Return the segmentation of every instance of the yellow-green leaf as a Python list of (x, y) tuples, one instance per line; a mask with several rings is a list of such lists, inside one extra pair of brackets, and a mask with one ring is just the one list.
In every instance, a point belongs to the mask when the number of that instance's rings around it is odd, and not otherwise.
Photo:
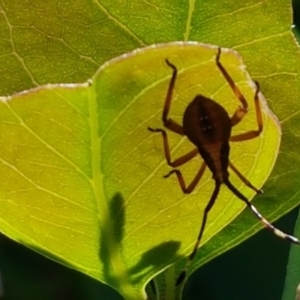
[[(162, 127), (161, 115), (166, 93), (172, 72), (165, 62), (165, 57), (178, 67), (179, 71), (170, 115), (180, 122), (185, 108), (194, 96), (199, 93), (211, 98), (223, 105), (231, 115), (240, 104), (216, 65), (217, 47), (194, 43), (172, 43), (143, 49), (123, 56), (107, 63), (98, 71), (90, 84), (76, 85), (50, 85), (5, 99), (1, 103), (1, 124), (0, 128), (1, 144), (1, 173), (6, 175), (0, 186), (2, 203), (0, 227), (5, 234), (37, 250), (112, 286), (126, 297), (141, 297), (145, 284), (161, 270), (190, 252), (194, 244), (203, 212), (214, 186), (209, 170), (191, 195), (183, 195), (175, 176), (164, 180), (162, 176), (170, 170), (164, 158), (161, 135), (151, 133), (146, 127)], [(231, 160), (256, 187), (260, 188), (269, 175), (277, 155), (280, 139), (280, 127), (260, 95), (264, 129), (260, 137), (249, 141), (232, 144)], [(254, 85), (245, 71), (237, 54), (224, 49), (221, 55), (221, 61), (248, 100), (249, 112), (243, 121), (233, 129), (233, 135), (257, 128), (254, 104)], [(245, 205), (224, 188), (210, 214), (203, 240), (203, 244), (228, 224), (240, 213)], [(194, 147), (186, 138), (170, 133), (169, 138), (172, 156), (177, 157)], [(181, 168), (187, 182), (191, 181), (202, 161), (197, 157)], [(255, 192), (246, 187), (234, 174), (231, 181), (250, 199)]]
[[(252, 77), (260, 82), (262, 90), (269, 104), (282, 123), (283, 139), (275, 169), (264, 187), (265, 195), (254, 198), (254, 203), (265, 216), (272, 221), (288, 211), (300, 202), (297, 196), (299, 183), (298, 155), (300, 147), (298, 129), (298, 118), (300, 86), (299, 67), (300, 61), (298, 47), (291, 32), (291, 2), (283, 0), (261, 1), (248, 0), (241, 2), (233, 1), (224, 5), (223, 1), (193, 1), (186, 2), (178, 1), (160, 1), (159, 3), (134, 1), (123, 3), (109, 0), (89, 1), (58, 1), (54, 3), (37, 0), (27, 1), (4, 0), (0, 4), (0, 72), (1, 76), (0, 93), (4, 95), (51, 82), (84, 82), (91, 77), (101, 64), (107, 60), (137, 47), (154, 43), (178, 40), (195, 40), (235, 49), (240, 53)], [(249, 212), (245, 211), (199, 250), (192, 270), (240, 242), (251, 235), (262, 227)], [(69, 141), (64, 130), (51, 131), (52, 126), (42, 125), (37, 121), (32, 121), (33, 128), (44, 132), (50, 143), (62, 150)], [(13, 131), (7, 129), (5, 140), (8, 144), (2, 146), (4, 155), (17, 150), (14, 146), (8, 147), (12, 141), (28, 139), (28, 135), (11, 136)], [(82, 159), (86, 161), (84, 150), (77, 153), (64, 153), (75, 165)], [(30, 116), (31, 111), (39, 111), (39, 106), (25, 109), (21, 108), (29, 119), (37, 119), (38, 114)], [(39, 181), (50, 180), (51, 175), (40, 171), (34, 175)], [(84, 84), (66, 90), (83, 90), (83, 94), (75, 104), (81, 103), (87, 88)], [(160, 289), (169, 291), (175, 288), (170, 280), (164, 281)], [(3, 109), (3, 118), (10, 117), (7, 122), (16, 123), (7, 109)], [(176, 242), (169, 245), (168, 252), (175, 253), (179, 246)], [(80, 138), (84, 127), (76, 121), (73, 125), (78, 131)], [(114, 198), (115, 207), (121, 206), (122, 199), (118, 193)], [(54, 178), (54, 188), (60, 187), (63, 181), (52, 174)], [(83, 139), (76, 143), (80, 150), (90, 142)], [(125, 217), (120, 219), (115, 226), (119, 228), (127, 222)], [(43, 212), (47, 215), (46, 206), (53, 207), (43, 198)], [(13, 233), (11, 224), (9, 224), (12, 238), (20, 239), (19, 233)], [(156, 151), (160, 151), (159, 138), (152, 136), (153, 141), (157, 139)], [(9, 183), (15, 186), (23, 182), (20, 176), (20, 181)], [(25, 210), (16, 207), (15, 211), (21, 213)], [(64, 167), (61, 174), (70, 174)], [(78, 98), (72, 94), (70, 102)], [(26, 150), (22, 155), (30, 154), (31, 150)], [(75, 192), (79, 181), (74, 181)], [(3, 181), (7, 182), (8, 178), (5, 173)], [(61, 110), (53, 110), (60, 116)], [(117, 241), (121, 239), (122, 234), (118, 234)], [(29, 146), (23, 144), (18, 149)], [(79, 166), (88, 169), (88, 165)], [(170, 279), (170, 273), (164, 279)], [(53, 120), (58, 116), (51, 115)], [(121, 92), (115, 87), (116, 93)], [(50, 231), (46, 236), (52, 236)], [(22, 102), (20, 106), (28, 104)], [(33, 156), (37, 160), (42, 158)], [(47, 156), (41, 160), (48, 160)], [(65, 85), (62, 89), (65, 94)], [(78, 219), (81, 215), (73, 217)], [(38, 251), (43, 251), (40, 246)]]

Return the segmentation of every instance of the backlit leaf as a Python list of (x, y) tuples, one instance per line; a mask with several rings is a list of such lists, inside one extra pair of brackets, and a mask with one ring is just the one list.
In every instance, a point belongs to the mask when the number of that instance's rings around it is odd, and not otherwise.
[[(146, 53), (144, 61), (136, 58), (139, 65), (134, 69), (126, 64), (127, 57), (101, 68), (91, 87), (86, 84), (48, 87), (16, 95), (9, 102), (3, 101), (0, 116), (1, 123), (2, 193), (3, 204), (1, 231), (44, 254), (109, 283), (126, 295), (140, 293), (145, 282), (162, 266), (189, 252), (198, 228), (204, 203), (198, 200), (200, 194), (189, 196), (196, 199), (188, 207), (174, 177), (165, 180), (160, 176), (169, 170), (164, 161), (160, 135), (151, 134), (145, 129), (141, 136), (133, 134), (138, 128), (161, 125), (160, 116), (170, 72), (163, 60), (167, 57), (171, 60), (169, 50), (147, 64)], [(95, 2), (85, 1), (19, 1), (3, 0), (0, 5), (1, 38), (0, 43), (0, 92), (4, 95), (50, 82), (85, 82), (106, 60), (141, 46), (176, 40), (194, 40), (236, 49), (241, 55), (253, 79), (259, 81), (263, 93), (282, 124), (283, 139), (274, 171), (264, 187), (265, 194), (255, 198), (254, 203), (271, 222), (298, 204), (299, 169), (298, 164), (300, 144), (298, 136), (300, 83), (299, 74), (299, 50), (291, 32), (291, 9), (289, 1), (278, 0), (257, 2), (253, 0), (226, 3), (217, 1), (212, 5), (211, 1), (175, 1), (144, 2), (136, 1), (124, 2), (105, 0)], [(153, 203), (148, 204), (148, 198), (161, 192), (160, 204), (167, 208), (169, 200), (190, 210), (177, 210), (172, 223), (167, 219), (165, 225), (171, 224), (172, 235), (162, 231), (160, 223), (149, 223), (147, 230), (156, 225), (154, 234), (145, 236), (146, 242), (135, 239), (134, 246), (121, 251), (137, 254), (128, 266), (132, 267), (144, 248), (157, 239), (168, 237), (163, 244), (146, 253), (127, 278), (121, 257), (100, 247), (103, 241), (95, 238), (104, 237), (103, 226), (99, 226), (98, 201), (101, 193), (112, 202), (102, 221), (117, 236), (109, 244), (111, 249), (121, 241), (125, 245), (128, 229), (135, 227), (127, 217), (125, 194), (132, 188), (133, 179), (129, 180), (125, 190), (113, 193), (128, 180), (124, 176), (117, 183), (111, 174), (121, 176), (113, 167), (128, 171), (131, 177), (137, 165), (131, 160), (135, 150), (144, 152), (139, 161), (140, 171), (134, 174), (137, 186), (147, 170), (156, 176), (149, 194), (143, 194), (143, 211), (133, 211), (136, 218), (153, 214)], [(180, 121), (185, 104), (198, 92), (218, 97), (231, 114), (238, 103), (221, 76), (215, 78), (211, 67), (208, 74), (196, 74), (183, 68), (195, 59), (192, 54), (180, 59), (173, 58), (181, 72), (175, 97), (171, 116)], [(201, 248), (193, 265), (192, 270), (255, 233), (261, 226), (249, 211), (245, 211)], [(251, 165), (240, 167), (239, 162), (251, 164), (243, 159), (245, 148), (271, 160), (276, 156), (279, 134), (277, 126), (276, 132), (252, 141), (249, 147), (243, 143), (233, 146), (231, 160), (257, 185), (261, 185), (273, 162), (259, 161), (251, 173)], [(240, 83), (251, 105), (253, 89), (238, 78), (228, 56), (223, 61)], [(211, 222), (225, 224), (235, 217), (236, 208), (229, 209), (234, 199), (224, 208), (229, 211), (216, 219), (211, 215)], [(173, 282), (167, 281), (182, 267), (180, 263), (176, 269), (166, 274), (159, 289), (161, 298), (163, 289), (174, 289)], [(171, 139), (175, 155), (183, 152), (190, 146), (173, 135)], [(212, 188), (208, 171), (200, 186), (204, 199), (208, 198)], [(235, 130), (256, 127), (251, 109), (245, 120)], [(104, 179), (102, 188), (92, 184), (97, 164)], [(189, 181), (197, 168), (197, 161), (190, 166), (184, 166), (183, 170)], [(207, 240), (218, 229), (212, 224), (203, 238)], [(106, 111), (98, 117), (92, 105), (98, 99), (101, 111)], [(116, 223), (111, 221), (109, 212), (120, 212)], [(95, 144), (97, 126), (101, 137), (101, 145)], [(51, 231), (63, 223), (59, 237)], [(111, 273), (111, 266), (107, 263), (112, 254), (115, 271)], [(127, 282), (135, 274), (141, 274), (132, 285)], [(142, 94), (135, 100), (130, 98), (138, 89)], [(66, 235), (71, 241), (67, 244), (64, 228), (73, 232)], [(119, 166), (117, 154), (124, 148)], [(128, 88), (125, 83), (130, 80), (129, 73), (134, 79)], [(209, 57), (213, 66), (214, 49)], [(197, 57), (196, 64), (207, 59)], [(133, 139), (131, 147), (129, 138), (125, 141), (126, 134)], [(117, 69), (119, 74), (105, 74)], [(139, 98), (146, 100), (139, 108)], [(253, 196), (249, 190), (245, 189), (247, 196)], [(109, 95), (110, 101), (102, 102)], [(144, 163), (151, 159), (151, 166)], [(145, 145), (153, 150), (147, 152)], [(112, 172), (107, 176), (111, 164)], [(137, 143), (144, 137), (143, 144)], [(179, 196), (183, 200), (176, 203)], [(135, 117), (129, 118), (128, 112)], [(31, 218), (40, 214), (40, 218)]]
[[(148, 126), (161, 127), (161, 112), (172, 71), (165, 63), (166, 57), (180, 69), (170, 115), (180, 121), (185, 108), (195, 94), (201, 93), (221, 103), (231, 115), (240, 104), (217, 67), (215, 61), (217, 47), (193, 43), (172, 43), (140, 50), (107, 63), (94, 76), (92, 84), (74, 85), (51, 85), (16, 95), (1, 102), (1, 173), (6, 175), (0, 186), (2, 203), (0, 226), (4, 233), (25, 244), (112, 286), (129, 299), (133, 295), (142, 295), (144, 285), (163, 268), (190, 252), (199, 229), (197, 225), (213, 188), (210, 171), (206, 172), (201, 182), (191, 195), (183, 195), (175, 177), (166, 180), (161, 177), (170, 170), (165, 161), (160, 134), (154, 134), (147, 130)], [(261, 187), (268, 176), (275, 161), (280, 139), (280, 129), (276, 120), (266, 107), (265, 101), (261, 96), (264, 130), (258, 139), (232, 145), (231, 160), (256, 187)], [(244, 132), (257, 127), (253, 100), (254, 86), (242, 67), (239, 56), (231, 51), (223, 50), (221, 60), (228, 71), (240, 87), (249, 103), (249, 113), (243, 122), (234, 128), (233, 134)], [(204, 236), (203, 244), (235, 218), (245, 206), (228, 191), (224, 189), (211, 213)], [(170, 133), (171, 152), (175, 158), (195, 147), (184, 138)], [(198, 156), (182, 168), (188, 182), (193, 178), (201, 161)], [(248, 198), (255, 194), (234, 176), (232, 180)], [(267, 144), (269, 151), (261, 151)]]

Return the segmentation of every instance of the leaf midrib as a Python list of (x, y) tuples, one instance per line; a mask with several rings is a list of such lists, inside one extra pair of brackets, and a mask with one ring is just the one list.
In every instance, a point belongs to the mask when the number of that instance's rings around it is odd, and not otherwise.
[[(120, 250), (121, 248), (116, 238), (116, 235), (113, 229), (114, 227), (109, 208), (109, 199), (105, 196), (103, 182), (104, 176), (101, 171), (101, 161), (100, 157), (101, 149), (101, 139), (99, 133), (99, 117), (98, 112), (99, 112), (97, 100), (100, 98), (93, 86), (88, 89), (88, 94), (90, 114), (91, 151), (92, 165), (92, 180), (91, 182), (94, 192), (97, 211), (97, 216), (99, 221), (100, 229), (99, 235), (104, 235), (100, 240), (105, 240), (105, 244), (100, 245), (106, 248), (106, 252), (109, 256), (107, 264), (110, 268), (110, 274), (103, 274), (103, 278), (107, 277), (114, 278), (114, 282), (118, 284), (116, 287), (122, 295), (127, 299), (137, 299), (137, 292), (132, 285), (129, 279), (126, 266), (124, 264), (123, 258)], [(113, 281), (109, 283), (113, 286)]]

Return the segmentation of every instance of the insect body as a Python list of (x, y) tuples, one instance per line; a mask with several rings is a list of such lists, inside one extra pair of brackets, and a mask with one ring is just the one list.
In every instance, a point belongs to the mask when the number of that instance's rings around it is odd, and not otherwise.
[[(246, 100), (220, 61), (221, 51), (219, 47), (216, 57), (216, 64), (241, 104), (236, 110), (231, 118), (226, 111), (221, 105), (214, 101), (201, 95), (197, 95), (187, 107), (184, 113), (182, 126), (168, 117), (174, 88), (177, 75), (177, 68), (166, 59), (167, 64), (173, 71), (172, 77), (170, 81), (162, 115), (162, 120), (165, 127), (171, 131), (180, 135), (187, 136), (190, 141), (195, 145), (195, 149), (180, 157), (172, 161), (170, 153), (167, 132), (163, 129), (155, 129), (148, 127), (151, 132), (158, 132), (162, 134), (165, 157), (168, 164), (173, 168), (168, 174), (164, 176), (166, 178), (173, 174), (177, 176), (178, 181), (181, 188), (184, 193), (191, 193), (199, 182), (207, 166), (213, 174), (213, 178), (215, 182), (215, 187), (208, 203), (205, 208), (199, 234), (193, 250), (189, 256), (186, 267), (179, 277), (176, 284), (177, 286), (184, 280), (187, 268), (193, 259), (197, 251), (206, 225), (208, 214), (215, 202), (219, 192), (221, 184), (225, 184), (240, 200), (244, 201), (254, 214), (263, 224), (268, 229), (281, 238), (289, 240), (290, 242), (299, 244), (299, 240), (292, 236), (284, 233), (268, 222), (257, 210), (242, 193), (233, 186), (230, 181), (228, 167), (250, 188), (258, 193), (262, 193), (262, 191), (254, 187), (238, 170), (229, 160), (229, 154), (230, 150), (229, 141), (238, 142), (252, 139), (258, 136), (262, 132), (263, 124), (258, 95), (260, 90), (259, 84), (255, 82), (256, 88), (254, 99), (258, 129), (249, 131), (241, 134), (231, 136), (231, 129), (242, 120), (247, 112), (248, 105)], [(176, 168), (184, 164), (197, 155), (199, 153), (204, 160), (196, 175), (189, 185), (186, 185), (185, 181), (180, 171)]]
[(185, 134), (192, 143), (197, 146), (198, 151), (203, 158), (209, 168), (212, 172), (214, 179), (223, 182), (223, 178), (228, 176), (227, 168), (228, 166), (229, 144), (229, 140), (231, 133), (231, 122), (227, 113), (223, 107), (214, 101), (199, 94), (188, 106), (185, 111), (183, 119), (183, 129)]

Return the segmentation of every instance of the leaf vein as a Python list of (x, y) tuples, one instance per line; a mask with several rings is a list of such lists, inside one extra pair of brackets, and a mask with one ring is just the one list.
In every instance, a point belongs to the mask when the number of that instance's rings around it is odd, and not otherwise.
[(24, 121), (21, 116), (18, 115), (18, 114), (12, 107), (9, 103), (9, 101), (5, 101), (4, 103), (6, 104), (11, 111), (14, 116), (19, 120), (21, 126), (22, 126), (34, 137), (40, 142), (47, 148), (57, 155), (57, 156), (61, 158), (71, 166), (80, 174), (84, 176), (90, 184), (90, 179), (86, 173), (79, 167), (64, 155), (57, 150), (51, 145), (41, 137), (32, 130)]
[(65, 201), (81, 208), (93, 214), (95, 214), (93, 210), (88, 209), (87, 207), (76, 202), (59, 194), (45, 188), (38, 184), (33, 180), (27, 176), (20, 170), (16, 167), (17, 166), (12, 165), (2, 158), (0, 156), (0, 161), (5, 165), (9, 167), (23, 178), (36, 187), (37, 190), (40, 190), (45, 192), (57, 198), (59, 198)]
[(105, 13), (109, 19), (116, 23), (120, 28), (130, 36), (134, 38), (141, 46), (145, 46), (146, 44), (135, 34), (125, 25), (119, 20), (110, 13), (108, 11), (100, 2), (99, 0), (94, 0), (94, 1), (98, 6), (101, 10), (101, 11)]

